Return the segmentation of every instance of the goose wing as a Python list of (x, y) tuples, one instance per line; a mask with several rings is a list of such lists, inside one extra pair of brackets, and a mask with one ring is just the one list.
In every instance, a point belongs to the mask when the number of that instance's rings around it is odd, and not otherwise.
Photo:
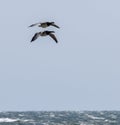
[(40, 35), (38, 34), (40, 33), (34, 33), (36, 34), (32, 37), (31, 42), (35, 41)]
[(50, 24), (53, 26), (57, 28), (61, 28), (55, 24)]
[(29, 26), (30, 27), (32, 27), (40, 24), (40, 22), (38, 23), (36, 23)]
[(55, 40), (56, 43), (58, 43), (58, 41), (54, 34), (50, 33), (49, 36), (54, 40)]

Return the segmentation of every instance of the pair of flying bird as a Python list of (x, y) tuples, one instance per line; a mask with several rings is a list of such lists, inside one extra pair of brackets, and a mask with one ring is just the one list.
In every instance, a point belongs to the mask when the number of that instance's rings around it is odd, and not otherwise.
[[(56, 33), (54, 31), (50, 31), (44, 30), (46, 31), (40, 32), (35, 33), (31, 40), (31, 42), (35, 41), (39, 36), (50, 36), (57, 44), (58, 42), (58, 41), (56, 37), (53, 33)], [(53, 26), (57, 28), (61, 28), (58, 26), (53, 22), (44, 22), (42, 23), (36, 23), (29, 26), (30, 27), (32, 27), (38, 25), (38, 27), (46, 28), (50, 26)]]

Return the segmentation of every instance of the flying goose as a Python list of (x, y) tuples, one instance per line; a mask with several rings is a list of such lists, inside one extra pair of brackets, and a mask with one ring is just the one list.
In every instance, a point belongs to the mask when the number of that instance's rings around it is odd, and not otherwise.
[(53, 33), (56, 33), (53, 31), (42, 31), (44, 32), (39, 32), (35, 33), (32, 39), (31, 38), (31, 42), (35, 41), (39, 36), (45, 36), (49, 35), (53, 40), (55, 40), (56, 43), (58, 43), (57, 39)]
[(29, 26), (30, 27), (32, 27), (38, 25), (38, 27), (47, 28), (45, 27), (53, 26), (57, 28), (61, 28), (58, 26), (53, 22), (44, 22), (42, 23), (36, 23)]

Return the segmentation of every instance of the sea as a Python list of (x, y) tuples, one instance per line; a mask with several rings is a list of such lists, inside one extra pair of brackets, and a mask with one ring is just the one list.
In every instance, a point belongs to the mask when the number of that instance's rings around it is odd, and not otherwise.
[(35, 111), (17, 112), (12, 112), (8, 111), (10, 112), (0, 112), (0, 125), (120, 125), (120, 111)]

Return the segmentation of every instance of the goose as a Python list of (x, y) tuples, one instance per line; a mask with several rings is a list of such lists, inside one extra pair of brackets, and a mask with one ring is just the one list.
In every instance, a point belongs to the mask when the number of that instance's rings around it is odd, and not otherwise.
[(44, 22), (42, 23), (36, 23), (29, 26), (30, 27), (32, 27), (38, 25), (38, 27), (47, 28), (45, 27), (53, 26), (57, 28), (61, 28), (58, 26), (53, 22)]
[(44, 32), (39, 32), (35, 33), (31, 40), (31, 42), (35, 41), (39, 36), (48, 36), (49, 35), (57, 44), (58, 42), (58, 41), (54, 34), (52, 34), (56, 32), (53, 31), (42, 31)]

